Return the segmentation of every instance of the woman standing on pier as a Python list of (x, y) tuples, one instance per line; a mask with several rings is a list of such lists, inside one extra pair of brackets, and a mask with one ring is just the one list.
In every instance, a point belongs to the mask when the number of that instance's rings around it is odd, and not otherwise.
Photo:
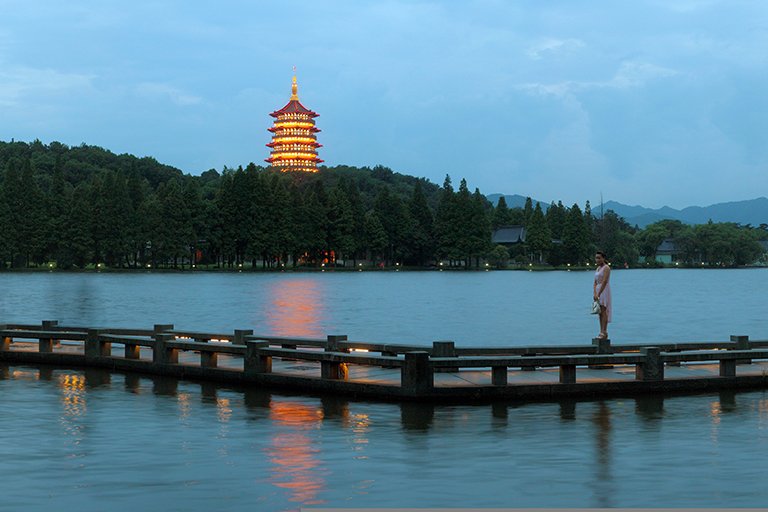
[(599, 339), (608, 339), (607, 326), (611, 320), (612, 314), (612, 304), (610, 282), (610, 274), (611, 270), (604, 252), (597, 251), (595, 257), (597, 268), (595, 275), (593, 287), (593, 299), (599, 302), (601, 307), (599, 315), (600, 332), (598, 336)]

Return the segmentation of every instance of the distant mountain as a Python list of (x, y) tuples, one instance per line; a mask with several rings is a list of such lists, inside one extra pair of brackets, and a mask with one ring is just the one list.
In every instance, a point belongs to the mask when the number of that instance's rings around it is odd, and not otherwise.
[[(733, 222), (745, 225), (749, 224), (756, 226), (763, 224), (768, 224), (768, 198), (760, 197), (755, 199), (714, 204), (706, 207), (692, 206), (679, 210), (667, 206), (657, 209), (652, 209), (637, 205), (632, 206), (609, 200), (602, 205), (605, 210), (612, 210), (627, 221), (631, 225), (636, 225), (642, 228), (655, 222), (666, 219), (678, 220), (688, 224), (700, 224), (707, 223), (710, 219), (714, 222)], [(509, 207), (523, 207), (526, 197), (518, 195), (504, 195)], [(495, 206), (502, 194), (492, 194), (487, 197)], [(593, 214), (600, 215), (600, 202), (592, 204)], [(550, 202), (534, 200), (534, 205), (539, 201), (545, 211)]]
[[(645, 208), (641, 206), (629, 206), (613, 201), (609, 201), (604, 204), (604, 209), (610, 209), (626, 219), (629, 224), (643, 227), (663, 219), (670, 219), (679, 220), (688, 224), (700, 224), (707, 223), (710, 219), (714, 222), (733, 222), (745, 225), (749, 224), (756, 226), (763, 224), (768, 224), (768, 198), (764, 197), (754, 199), (734, 202), (720, 203), (704, 207), (692, 206), (679, 210), (668, 207), (657, 209)], [(597, 211), (599, 207), (593, 207), (593, 211)]]

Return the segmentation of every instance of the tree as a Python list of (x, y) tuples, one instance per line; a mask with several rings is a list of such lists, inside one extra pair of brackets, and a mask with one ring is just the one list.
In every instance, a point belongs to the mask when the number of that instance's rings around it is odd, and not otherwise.
[(529, 223), (526, 227), (527, 232), (526, 237), (526, 244), (529, 250), (531, 259), (540, 263), (544, 263), (546, 253), (550, 250), (551, 244), (551, 235), (539, 202), (537, 203), (531, 215)]

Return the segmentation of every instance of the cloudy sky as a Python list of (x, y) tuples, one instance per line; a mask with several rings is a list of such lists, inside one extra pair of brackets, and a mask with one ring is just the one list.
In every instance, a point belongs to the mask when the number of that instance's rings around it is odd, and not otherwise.
[(574, 203), (603, 198), (652, 207), (702, 205), (768, 195), (768, 2), (731, 0), (431, 1), (141, 1), (92, 0), (50, 1), (0, 0), (0, 140), (57, 140), (74, 146), (83, 142), (142, 156), (149, 155), (191, 174), (266, 159), (271, 112), (288, 102), (293, 65), (297, 67), (301, 101), (319, 113), (321, 156), (328, 165), (382, 165), (440, 183), (447, 173), (457, 182), (462, 177), (486, 194), (499, 192)]

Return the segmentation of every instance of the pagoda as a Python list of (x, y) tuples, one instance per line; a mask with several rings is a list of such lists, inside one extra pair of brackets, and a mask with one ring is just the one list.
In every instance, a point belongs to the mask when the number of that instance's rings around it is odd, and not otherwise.
[(270, 114), (275, 120), (272, 127), (267, 130), (273, 133), (271, 142), (265, 145), (271, 148), (270, 157), (264, 161), (284, 172), (318, 172), (317, 165), (324, 161), (318, 158), (317, 148), (322, 146), (316, 141), (316, 133), (320, 131), (315, 125), (314, 118), (319, 115), (301, 104), (298, 97), (298, 87), (295, 75), (292, 81), (292, 94), (288, 103), (281, 109)]

